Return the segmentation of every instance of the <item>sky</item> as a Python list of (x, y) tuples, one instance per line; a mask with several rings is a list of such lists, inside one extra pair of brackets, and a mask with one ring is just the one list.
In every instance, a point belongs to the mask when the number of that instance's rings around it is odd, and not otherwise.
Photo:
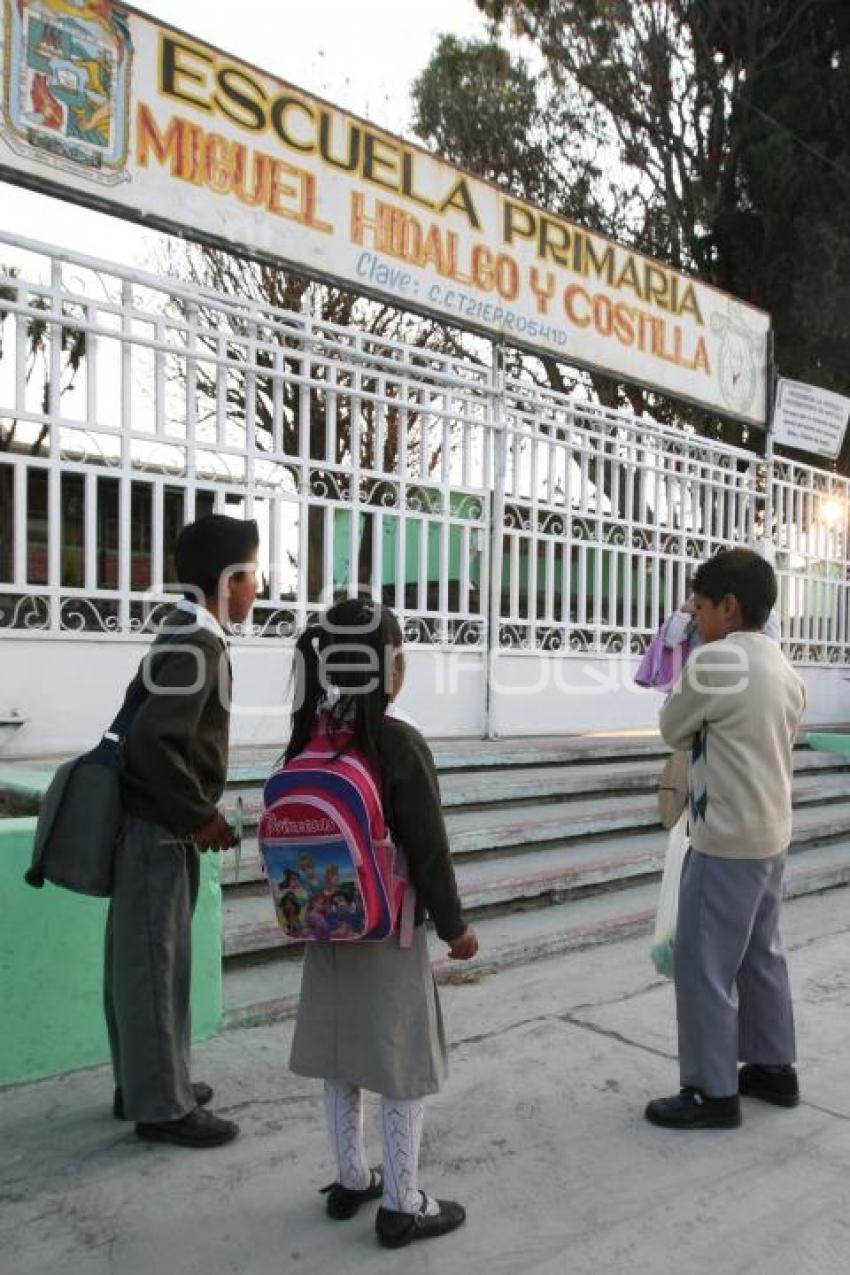
[[(484, 35), (485, 25), (472, 0), (429, 0), (420, 6), (397, 0), (134, 0), (134, 6), (304, 89), (317, 94), (396, 133), (409, 133), (409, 87), (427, 62), (439, 34), (447, 31), (466, 38)], [(125, 222), (0, 182), (0, 230), (142, 267), (155, 261), (158, 235)]]

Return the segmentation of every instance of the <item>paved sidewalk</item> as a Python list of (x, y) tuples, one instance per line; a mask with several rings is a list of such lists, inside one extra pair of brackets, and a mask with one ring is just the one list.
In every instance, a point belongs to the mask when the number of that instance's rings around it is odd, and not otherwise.
[(242, 1122), (243, 1136), (234, 1145), (205, 1154), (143, 1144), (110, 1117), (111, 1078), (103, 1068), (0, 1093), (0, 1265), (4, 1275), (185, 1275), (315, 1275), (401, 1269), (414, 1275), (447, 1270), (472, 1275), (838, 1275), (848, 1269), (850, 1211), (850, 891), (842, 889), (789, 904), (785, 924), (797, 1004), (804, 1105), (791, 1113), (748, 1102), (741, 1131), (680, 1134), (653, 1129), (641, 1117), (645, 1100), (676, 1089), (672, 987), (654, 977), (644, 938), (568, 955), (443, 991), (452, 1046), (450, 1084), (428, 1107), (421, 1181), (428, 1190), (464, 1201), (470, 1220), (455, 1236), (390, 1255), (374, 1244), (372, 1210), (345, 1224), (326, 1221), (316, 1189), (330, 1180), (318, 1085), (287, 1075), (289, 1024), (234, 1031), (196, 1049), (196, 1076), (215, 1083), (219, 1109)]

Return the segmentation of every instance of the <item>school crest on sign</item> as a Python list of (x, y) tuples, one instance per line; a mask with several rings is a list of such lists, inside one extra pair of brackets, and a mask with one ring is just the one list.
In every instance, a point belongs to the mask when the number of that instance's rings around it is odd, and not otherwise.
[(125, 171), (128, 153), (130, 76), (133, 52), (126, 12), (111, 0), (3, 0), (6, 12), (2, 111), (0, 115), (0, 135), (17, 154), (107, 185), (130, 179)]

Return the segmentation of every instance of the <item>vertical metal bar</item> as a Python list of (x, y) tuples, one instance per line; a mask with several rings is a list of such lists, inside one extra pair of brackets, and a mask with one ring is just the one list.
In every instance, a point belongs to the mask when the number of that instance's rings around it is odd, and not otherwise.
[(187, 522), (195, 519), (197, 483), (197, 333), (198, 309), (195, 300), (187, 300), (185, 307), (187, 327), (186, 338), (187, 342), (185, 372), (186, 472), (184, 495), (184, 515)]
[(162, 319), (158, 318), (155, 325), (154, 376), (154, 432), (159, 436), (165, 435), (167, 421), (166, 402), (165, 347), (167, 338), (166, 327)]
[(164, 487), (162, 479), (158, 477), (153, 483), (151, 497), (151, 516), (152, 520), (151, 539), (150, 589), (155, 592), (161, 592), (163, 588), (164, 575)]
[(27, 484), (28, 469), (22, 458), (16, 458), (13, 465), (14, 551), (13, 579), (16, 589), (24, 588), (28, 580), (27, 559), (28, 552), (27, 533), (28, 529)]
[[(506, 410), (506, 393), (504, 371), (504, 352), (500, 345), (493, 343), (491, 347), (491, 389), (493, 457), (493, 482), (489, 536), (490, 549), (489, 598), (482, 600), (484, 612), (487, 616), (484, 685), (484, 725), (486, 738), (495, 738), (498, 732), (497, 705), (495, 697), (495, 681), (496, 663), (499, 654), (502, 604), (503, 545), (506, 498), (507, 431)], [(486, 586), (482, 575), (482, 594)]]
[(372, 559), (371, 592), (372, 599), (377, 602), (381, 602), (383, 598), (383, 550), (384, 528), (384, 516), (381, 510), (377, 508), (372, 517)]
[(430, 609), (428, 605), (427, 587), (428, 581), (429, 549), (429, 533), (430, 521), (421, 516), (416, 519), (416, 524), (418, 528), (418, 558), (417, 581), (417, 608), (420, 614)]
[(90, 327), (85, 334), (85, 356), (84, 363), (86, 382), (86, 420), (89, 427), (95, 428), (97, 424), (97, 380), (98, 334), (92, 329), (97, 325), (98, 319), (97, 307), (93, 304), (84, 308), (85, 317)]
[(125, 633), (130, 630), (131, 556), (132, 486), (131, 482), (133, 422), (132, 409), (132, 330), (133, 286), (127, 279), (123, 281), (121, 293), (121, 379), (120, 383), (121, 469), (118, 498), (118, 560), (119, 630)]
[(50, 602), (50, 630), (58, 633), (61, 627), (61, 545), (62, 529), (61, 506), (61, 351), (63, 331), (61, 262), (54, 258), (51, 263), (51, 287), (49, 335), (49, 379), (48, 402), (49, 428), (49, 454), (47, 519), (48, 565), (47, 577)]

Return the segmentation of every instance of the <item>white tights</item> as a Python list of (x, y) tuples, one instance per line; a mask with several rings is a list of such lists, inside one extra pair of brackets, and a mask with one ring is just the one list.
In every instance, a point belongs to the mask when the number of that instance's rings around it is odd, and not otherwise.
[[(418, 1188), (418, 1164), (424, 1114), (424, 1105), (421, 1100), (399, 1100), (382, 1097), (380, 1101), (380, 1119), (383, 1147), (383, 1207), (400, 1212), (414, 1214), (423, 1208), (423, 1197)], [(370, 1185), (371, 1173), (366, 1157), (364, 1138), (364, 1107), (362, 1091), (356, 1087), (335, 1084), (325, 1081), (325, 1109), (332, 1152), (336, 1159), (339, 1183), (350, 1190), (364, 1190)], [(426, 1196), (428, 1212), (437, 1206)]]

